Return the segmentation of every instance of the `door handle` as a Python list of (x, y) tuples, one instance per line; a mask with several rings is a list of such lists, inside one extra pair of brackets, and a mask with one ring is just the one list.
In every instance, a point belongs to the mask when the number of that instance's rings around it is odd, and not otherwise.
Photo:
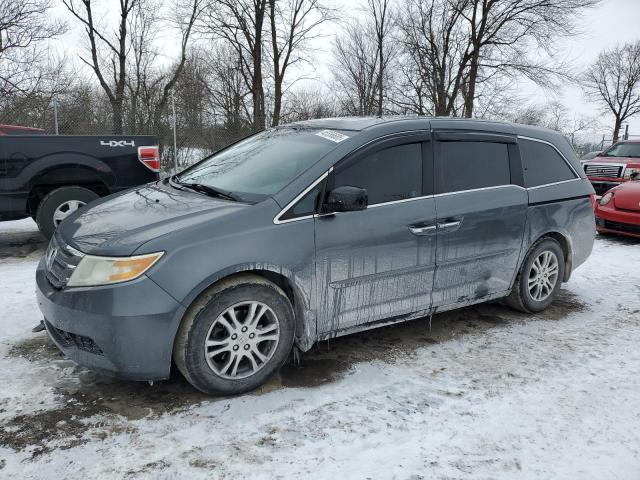
[(435, 233), (436, 229), (437, 229), (436, 225), (426, 225), (424, 226), (409, 226), (409, 229), (412, 234), (417, 235), (428, 235), (434, 233)]
[(448, 222), (438, 223), (437, 227), (441, 230), (450, 231), (457, 230), (460, 226), (462, 221), (458, 220), (456, 221), (452, 221)]

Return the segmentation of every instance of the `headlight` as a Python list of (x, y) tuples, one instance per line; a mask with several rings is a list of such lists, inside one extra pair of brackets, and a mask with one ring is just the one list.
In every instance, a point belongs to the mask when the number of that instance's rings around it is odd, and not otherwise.
[(68, 282), (67, 286), (71, 287), (84, 286), (92, 286), (112, 284), (133, 280), (139, 277), (154, 265), (165, 252), (159, 252), (150, 254), (128, 257), (102, 257), (87, 255), (83, 257), (78, 265), (74, 270)]
[(600, 205), (603, 206), (608, 204), (611, 200), (613, 196), (613, 193), (609, 192), (604, 195), (601, 198), (599, 202)]
[(624, 178), (629, 180), (634, 173), (639, 174), (640, 174), (640, 167), (634, 167), (632, 168), (626, 168), (624, 174)]

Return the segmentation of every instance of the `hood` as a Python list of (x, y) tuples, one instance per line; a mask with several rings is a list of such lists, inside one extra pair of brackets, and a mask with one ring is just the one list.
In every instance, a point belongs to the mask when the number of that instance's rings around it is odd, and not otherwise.
[(625, 210), (640, 211), (640, 181), (628, 181), (617, 187), (613, 191), (614, 195), (612, 200), (616, 208)]
[(66, 243), (87, 254), (110, 256), (123, 256), (130, 255), (143, 243), (174, 231), (219, 218), (248, 207), (249, 205), (215, 198), (196, 192), (176, 189), (161, 182), (157, 182), (148, 185), (129, 190), (93, 203), (71, 215), (61, 224), (56, 234)]

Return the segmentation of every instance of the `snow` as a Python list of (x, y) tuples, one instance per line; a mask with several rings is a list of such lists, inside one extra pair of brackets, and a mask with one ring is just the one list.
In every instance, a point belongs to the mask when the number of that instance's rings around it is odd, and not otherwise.
[[(234, 398), (206, 398), (178, 378), (152, 385), (107, 379), (84, 369), (59, 356), (44, 335), (29, 332), (41, 317), (34, 298), (34, 271), (43, 245), (25, 256), (0, 258), (0, 386), (0, 478), (266, 478), (374, 478), (639, 479), (640, 473), (640, 271), (638, 264), (639, 242), (598, 236), (592, 257), (573, 274), (555, 305), (543, 314), (528, 317), (495, 304), (479, 306), (434, 316), (431, 332), (425, 319), (350, 336), (322, 344), (302, 356), (302, 366), (287, 366), (281, 375), (260, 391)], [(0, 254), (6, 243), (2, 236), (28, 235), (33, 225), (25, 221), (0, 224)]]

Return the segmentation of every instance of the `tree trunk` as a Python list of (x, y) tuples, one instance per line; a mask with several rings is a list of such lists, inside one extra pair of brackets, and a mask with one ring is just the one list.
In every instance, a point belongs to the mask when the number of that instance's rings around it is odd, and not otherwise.
[(613, 143), (617, 142), (619, 139), (620, 129), (621, 131), (622, 119), (617, 116), (616, 115), (613, 133)]
[[(474, 53), (471, 59), (468, 81), (468, 86), (466, 94), (464, 97), (464, 116), (467, 118), (472, 118), (474, 111), (474, 105), (476, 85), (479, 68), (479, 53)], [(478, 48), (474, 47), (476, 52), (478, 52)]]
[(112, 123), (113, 124), (112, 133), (116, 135), (120, 135), (123, 134), (123, 113), (122, 102), (115, 101), (111, 103), (113, 116)]
[(262, 0), (255, 3), (256, 7), (255, 16), (255, 36), (252, 54), (253, 60), (252, 96), (253, 110), (253, 125), (254, 131), (260, 131), (265, 129), (265, 112), (262, 67), (262, 51), (263, 45), (262, 38), (262, 34), (266, 4), (266, 0)]
[(383, 49), (383, 39), (384, 38), (380, 37), (378, 46), (379, 50), (379, 56), (380, 62), (378, 84), (378, 91), (379, 95), (378, 98), (377, 115), (382, 117), (383, 111), (383, 76), (384, 72)]
[(280, 121), (281, 108), (282, 100), (282, 78), (277, 78), (276, 76), (274, 83), (274, 98), (273, 117), (271, 122), (272, 126), (278, 126)]

